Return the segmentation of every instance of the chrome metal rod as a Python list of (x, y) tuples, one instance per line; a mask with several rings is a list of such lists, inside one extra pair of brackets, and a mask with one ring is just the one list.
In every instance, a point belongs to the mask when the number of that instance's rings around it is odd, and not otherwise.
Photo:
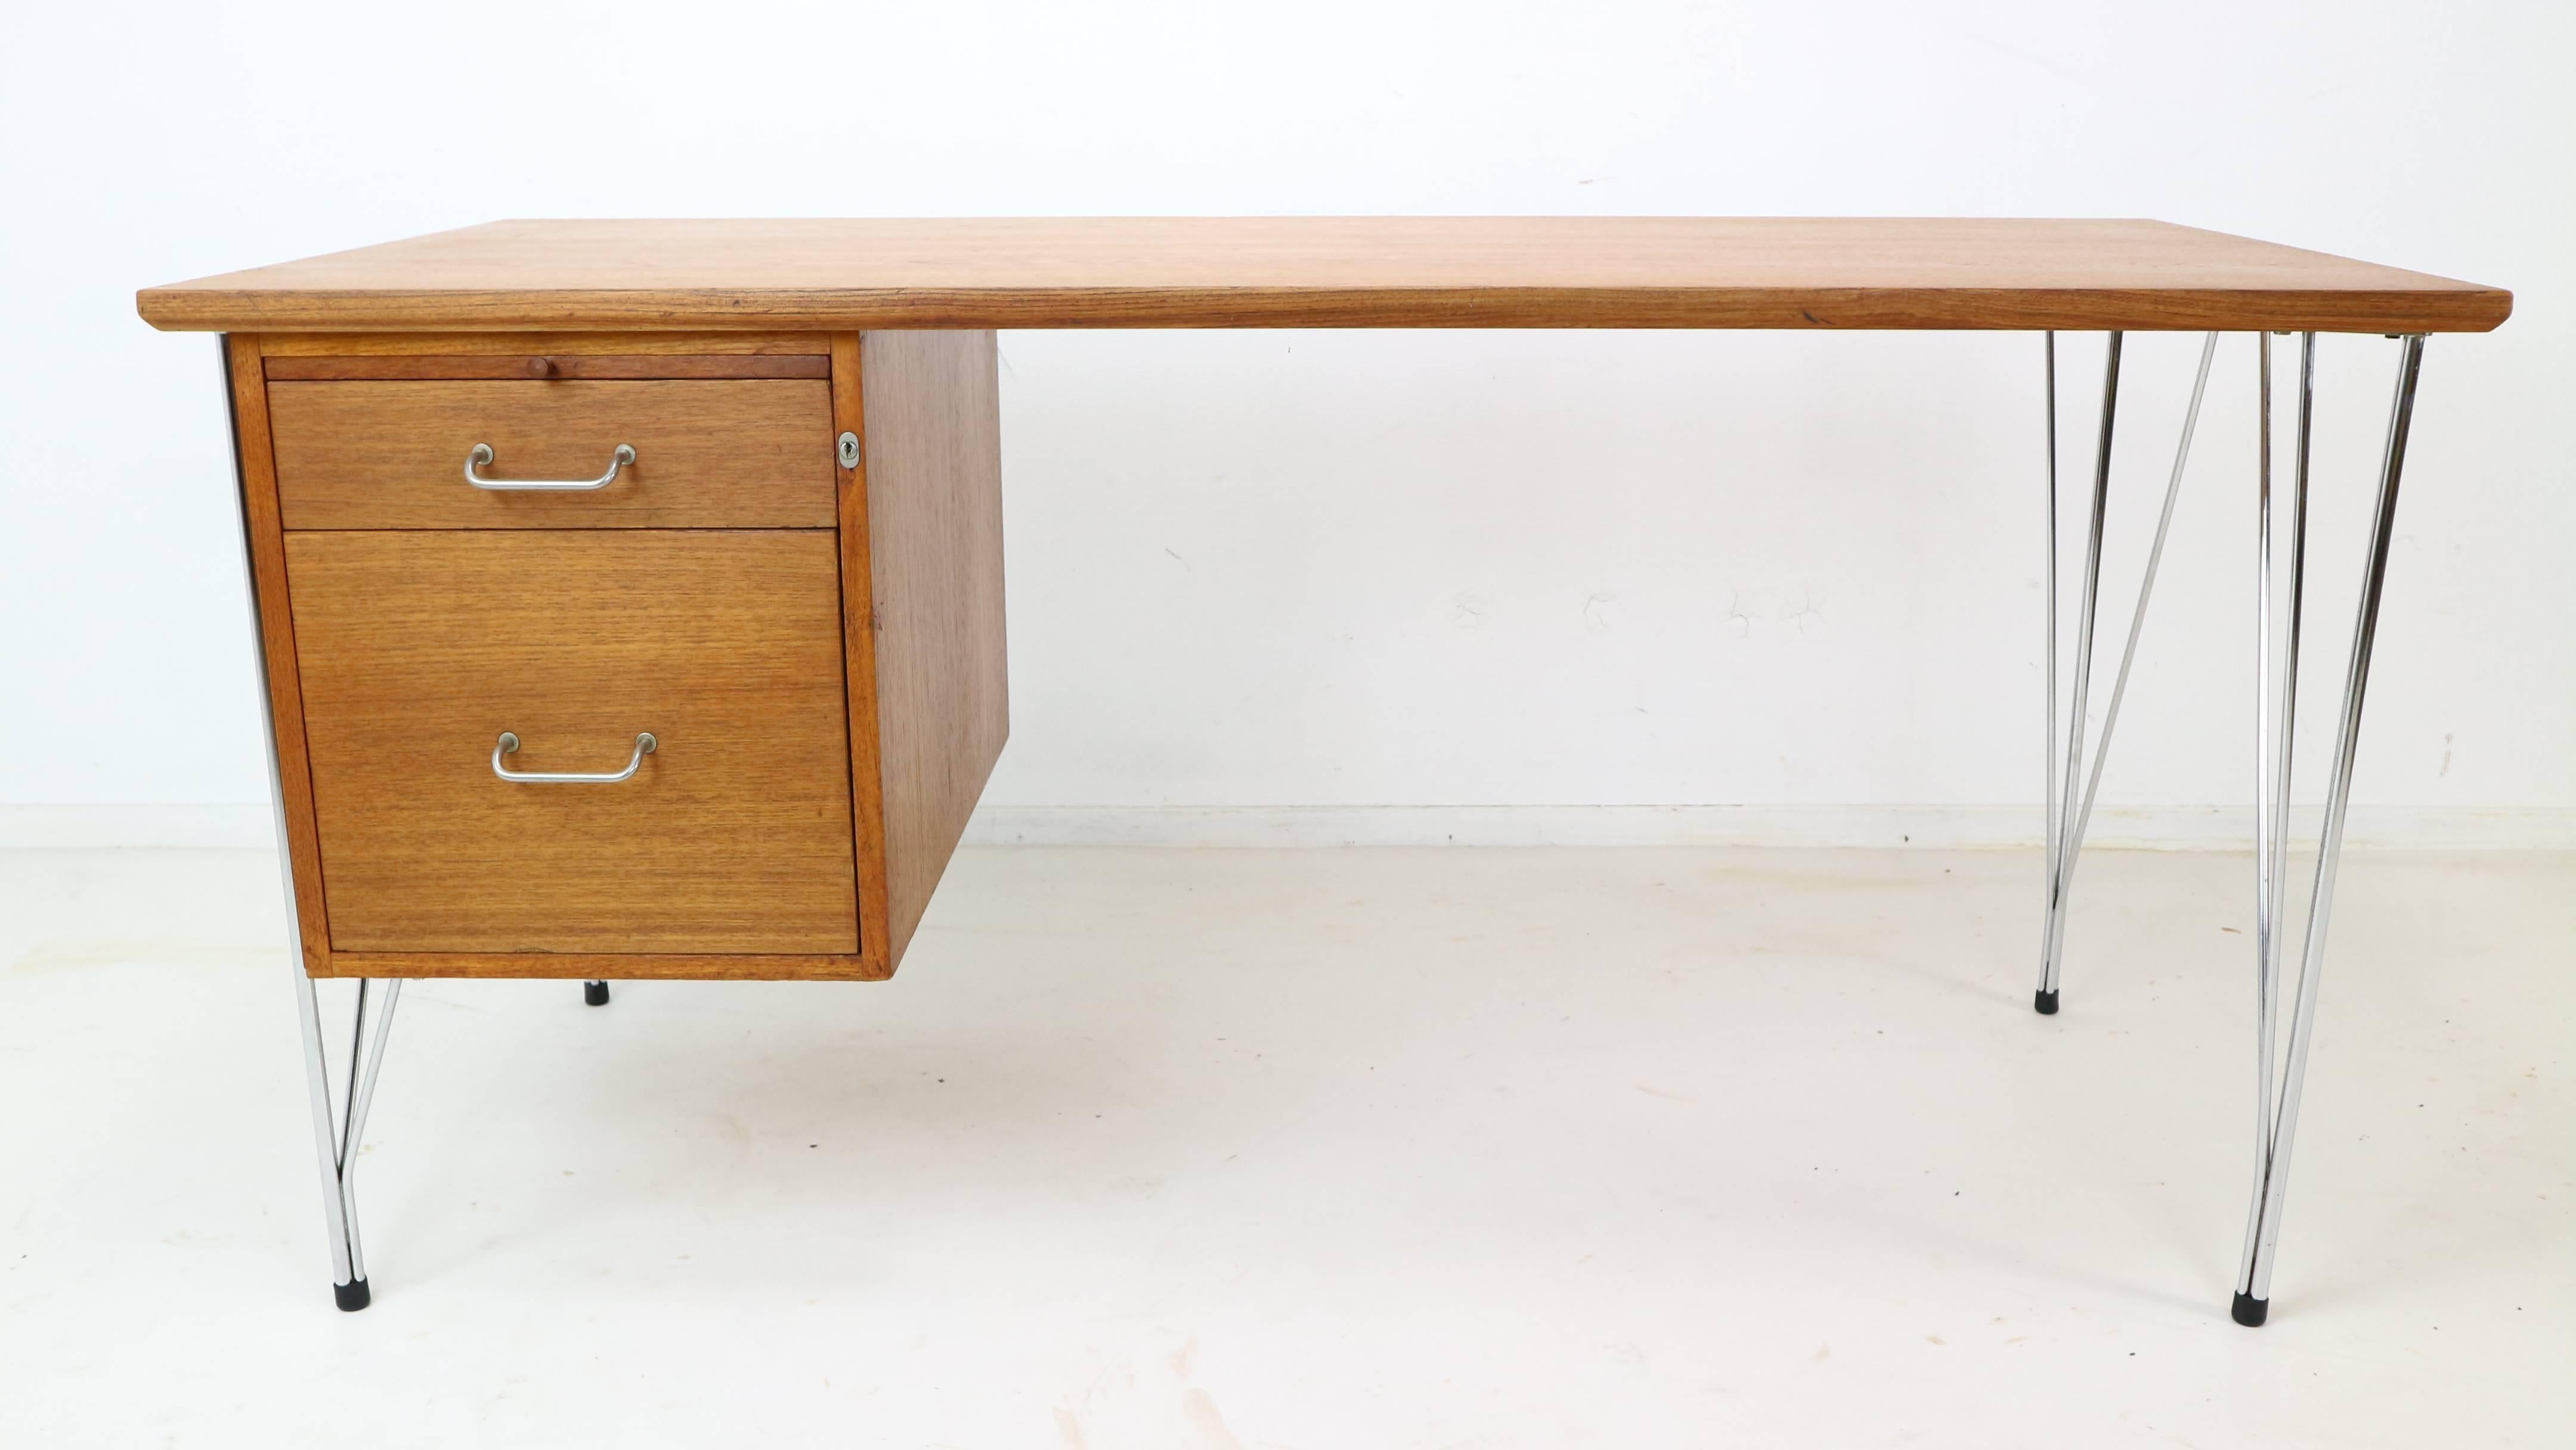
[[(2288, 821), (2293, 788), (2299, 667), (2304, 613), (2304, 564), (2310, 493), (2315, 332), (2302, 334), (2294, 452), (2286, 600), (2270, 588), (2273, 554), (2266, 554), (2265, 628), (2283, 631), (2265, 638), (2279, 641), (2277, 675), (2268, 698), (2276, 712), (2270, 723), (2273, 750), (2270, 806), (2273, 828), (2268, 867), (2268, 951), (2275, 994), (2287, 931)], [(2281, 623), (2273, 623), (2269, 611), (2280, 609)], [(2267, 520), (2264, 548), (2272, 549)]]
[[(349, 1085), (336, 1126), (329, 1065), (316, 988), (304, 958), (288, 835), (257, 574), (252, 562), (248, 484), (240, 466), (239, 425), (233, 409), (233, 376), (228, 337), (217, 337), (232, 440), (246, 596), (259, 683), (259, 716), (262, 723), (288, 951), (292, 970), (317, 1164), (323, 1195), (327, 1245), (331, 1260), (336, 1303), (346, 1311), (365, 1307), (369, 1300), (349, 1184), (350, 1170), (372, 1097), (399, 982), (390, 984), (379, 1012), (372, 1057), (364, 1053), (366, 982), (361, 980), (359, 1009), (353, 1030)], [(370, 1064), (360, 1073), (361, 1057)]]
[(342, 1192), (326, 1059), (315, 986), (300, 962), (300, 943), (295, 978), (317, 1155), (324, 1201), (328, 1247), (332, 1260), (334, 1286), (344, 1291), (362, 1277), (362, 1270), (353, 1264), (346, 1201)]
[(351, 1162), (356, 1150), (355, 1121), (364, 1066), (370, 981), (361, 977), (356, 983), (356, 999), (352, 1015), (352, 1037), (345, 1084), (342, 1090), (342, 1125), (335, 1155), (335, 1189), (340, 1199), (351, 1268), (356, 1281), (366, 1279), (360, 1224), (354, 1198)]
[(356, 1144), (363, 1138), (388, 1041), (394, 1011), (404, 984), (403, 978), (386, 979), (382, 1003), (378, 1011), (365, 1071), (359, 1086), (351, 1136), (344, 1146), (344, 1163), (354, 1163)]
[(358, 1103), (358, 1091), (365, 1059), (367, 1015), (370, 981), (360, 977), (356, 982), (356, 1002), (352, 1015), (351, 1040), (347, 1062), (347, 1080), (339, 1100), (342, 1106), (335, 1167), (341, 1170), (344, 1182), (348, 1158), (355, 1135), (354, 1126)]
[[(2084, 735), (2099, 590), (2099, 578), (2123, 339), (2121, 331), (2108, 333), (2101, 415), (2078, 625), (2062, 785), (2057, 798), (2061, 807), (2077, 799), (2077, 772), (2084, 753)], [(2059, 981), (2059, 970), (2066, 920), (2066, 863), (2076, 849), (2070, 822), (2060, 826), (2052, 859), (2041, 989), (2041, 1003), (2052, 1008)]]
[(2054, 978), (2049, 951), (2057, 898), (2060, 825), (2058, 731), (2059, 594), (2058, 557), (2060, 546), (2056, 388), (2056, 332), (2045, 333), (2046, 527), (2044, 675), (2044, 883), (2039, 1010), (2053, 1013), (2056, 1003), (2048, 993)]
[[(2286, 936), (2288, 840), (2303, 609), (2310, 445), (2312, 439), (2314, 333), (2303, 337), (2288, 535), (2287, 600), (2280, 586), (2281, 549), (2271, 468), (2270, 335), (2260, 335), (2258, 518), (2256, 868), (2256, 1175), (2259, 1183), (2270, 1171), (2272, 1087), (2276, 1077), (2278, 983)], [(2254, 1233), (2261, 1202), (2259, 1192), (2248, 1207), (2248, 1237)]]
[(2183, 479), (2219, 335), (2213, 331), (2206, 336), (2156, 528), (2154, 532), (2115, 680), (2105, 711), (2074, 830), (2074, 847), (2065, 853), (2063, 890), (2071, 890), (2071, 881), (2089, 823), (2120, 710), (2125, 694)]
[(337, 1153), (338, 1170), (336, 1184), (346, 1230), (351, 1268), (356, 1279), (366, 1279), (361, 1226), (354, 1195), (354, 1171), (401, 987), (401, 979), (388, 979), (376, 1006), (372, 1033), (367, 1018), (371, 980), (358, 979), (358, 1003), (353, 1019), (353, 1050), (344, 1098), (345, 1124)]
[[(2128, 630), (2089, 767), (2084, 764), (2084, 687), (2092, 673), (2092, 596), (2099, 585), (2113, 403), (2117, 397), (2117, 375), (2105, 380), (2105, 424), (2094, 482), (2094, 520), (2087, 558), (2087, 610), (2076, 669), (2076, 696), (2064, 761), (2058, 760), (2056, 693), (2056, 549), (2049, 549), (2050, 599), (2048, 606), (2048, 828), (2048, 906), (2040, 939), (2040, 1012), (2057, 1012), (2059, 975), (2066, 955), (2066, 917), (2084, 841), (2102, 785), (2102, 769), (2110, 760), (2110, 745), (2138, 658), (2138, 641), (2146, 632), (2146, 605), (2156, 598), (2156, 574), (2164, 565), (2164, 543), (2174, 530), (2174, 507), (2182, 498), (2182, 476), (2192, 462), (2192, 437), (2200, 428), (2200, 402), (2208, 396), (2210, 365), (2218, 354), (2218, 331), (2200, 339), (2200, 367), (2192, 375), (2192, 403), (2182, 411), (2182, 436), (2174, 445), (2174, 465), (2164, 484), (2164, 499), (2138, 582), (2138, 601), (2128, 617)], [(2056, 479), (2050, 479), (2050, 543), (2056, 543)], [(2075, 793), (2078, 775), (2084, 778), (2084, 791)], [(2050, 448), (2050, 464), (2056, 464), (2056, 448)]]
[(2254, 1219), (2243, 1256), (2234, 1315), (2242, 1324), (2261, 1324), (2266, 1316), (2305, 1070), (2310, 1051), (2335, 885), (2357, 753), (2358, 735), (2393, 532), (2395, 512), (2424, 342), (2420, 333), (2403, 339), (2336, 735), (2329, 776), (2323, 824), (2277, 1106), (2266, 1131), (2263, 1170), (2257, 1179)]
[(2270, 1165), (2270, 1093), (2274, 1072), (2273, 986), (2276, 901), (2277, 780), (2286, 774), (2279, 759), (2280, 682), (2285, 678), (2294, 689), (2297, 671), (2280, 672), (2281, 646), (2274, 622), (2278, 598), (2274, 577), (2275, 562), (2272, 445), (2272, 374), (2271, 333), (2257, 332), (2257, 525), (2255, 865), (2257, 1077), (2255, 1101), (2255, 1190), (2248, 1204), (2245, 1234), (2249, 1245), (2258, 1231), (2263, 1187)]
[(488, 491), (592, 491), (604, 489), (614, 482), (622, 468), (633, 465), (637, 459), (636, 449), (626, 444), (616, 444), (607, 471), (593, 480), (503, 480), (483, 477), (477, 469), (495, 463), (495, 452), (488, 444), (477, 443), (470, 451), (463, 469), (463, 479), (476, 488)]
[(514, 732), (504, 731), (498, 736), (490, 760), (492, 771), (502, 780), (521, 783), (554, 784), (616, 784), (632, 779), (639, 771), (644, 758), (658, 749), (657, 737), (648, 731), (635, 736), (631, 759), (622, 769), (611, 772), (536, 772), (514, 771), (503, 764), (504, 758), (520, 749), (521, 741)]
[(239, 429), (228, 335), (216, 339), (224, 386), (241, 529), (241, 555), (254, 657), (258, 667), (258, 713), (262, 726), (289, 958), (293, 974), (310, 1109), (335, 1287), (344, 1297), (359, 1275), (353, 1266), (344, 1203), (340, 1187), (328, 1067), (315, 987), (305, 965), (288, 839), (264, 631), (261, 622), (257, 574), (252, 564), (248, 485), (240, 465)]

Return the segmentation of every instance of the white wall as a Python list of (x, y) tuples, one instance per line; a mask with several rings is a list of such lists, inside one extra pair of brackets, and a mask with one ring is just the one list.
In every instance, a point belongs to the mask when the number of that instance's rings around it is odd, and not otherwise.
[[(0, 22), (0, 259), (10, 324), (0, 359), (0, 803), (228, 804), (264, 794), (212, 342), (146, 330), (130, 306), (135, 287), (505, 216), (1351, 212), (2146, 215), (2511, 286), (2518, 311), (2500, 333), (2431, 343), (2363, 759), (2363, 799), (2442, 815), (2576, 811), (2576, 491), (2566, 418), (2576, 390), (2576, 10), (2566, 5), (2179, 3), (1401, 5), (20, 6)], [(2005, 334), (1004, 333), (1014, 735), (987, 800), (1001, 808), (1743, 803), (1823, 807), (2006, 806), (2038, 796), (2039, 341)], [(2241, 802), (2251, 778), (2251, 342), (2226, 340), (2107, 796), (2152, 807)], [(2325, 344), (2312, 700), (2336, 672), (2394, 345), (2372, 337)], [(2131, 588), (2197, 340), (2151, 335), (2131, 347), (2108, 593)], [(2068, 340), (2069, 464), (2081, 464), (2099, 342)]]

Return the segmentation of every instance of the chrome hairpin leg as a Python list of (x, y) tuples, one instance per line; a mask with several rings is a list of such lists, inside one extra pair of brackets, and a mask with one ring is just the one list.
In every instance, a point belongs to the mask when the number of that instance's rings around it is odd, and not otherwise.
[[(335, 1115), (330, 1068), (315, 985), (299, 964), (296, 974), (298, 1003), (333, 1269), (335, 1300), (344, 1312), (367, 1308), (370, 1298), (351, 1182), (402, 981), (358, 979), (345, 1081)], [(378, 1003), (370, 1016), (371, 999)]]
[[(250, 557), (250, 527), (236, 424), (234, 434), (237, 496), (242, 497), (242, 554), (254, 651), (260, 667), (259, 698), (284, 905), (287, 942), (294, 975), (337, 1304), (345, 1312), (366, 1308), (370, 1299), (355, 1212), (352, 1177), (400, 988), (400, 979), (385, 980), (379, 995), (369, 979), (359, 979), (345, 1084), (335, 1111), (317, 991), (304, 963), (299, 914), (288, 846), (275, 723), (271, 713), (265, 640), (260, 621), (257, 574)], [(228, 407), (233, 396), (229, 340), (217, 337)], [(370, 1032), (370, 998), (376, 1001)]]
[(2303, 338), (2287, 612), (2276, 616), (2269, 430), (2269, 339), (2263, 340), (2258, 495), (2261, 547), (2257, 809), (2257, 1172), (2231, 1317), (2249, 1327), (2265, 1322), (2305, 1067), (2308, 1057), (2356, 753), (2359, 727), (2424, 342), (2422, 334), (2404, 337), (2402, 343), (2327, 789), (2325, 812), (2285, 1056), (2275, 1079), (2278, 991), (2284, 947), (2289, 787), (2304, 546), (2307, 464), (2314, 335)]
[(2048, 470), (2048, 547), (2046, 581), (2044, 909), (2041, 975), (2033, 1006), (2042, 1014), (2056, 1013), (2069, 890), (2131, 671), (2182, 480), (2217, 341), (2217, 333), (2207, 334), (2119, 665), (2088, 770), (2083, 763), (2104, 528), (2123, 334), (2109, 334), (2091, 510), (2089, 516), (2071, 701), (2061, 751), (2059, 717), (2059, 542), (2057, 460), (2055, 332), (2045, 339)]

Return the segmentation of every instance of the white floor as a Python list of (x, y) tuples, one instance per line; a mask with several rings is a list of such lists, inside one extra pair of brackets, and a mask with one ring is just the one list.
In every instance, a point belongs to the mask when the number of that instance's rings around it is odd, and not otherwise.
[(2226, 1319), (2251, 1158), (2251, 993), (2243, 858), (2126, 853), (2086, 859), (2062, 1016), (2029, 1010), (2037, 864), (2030, 853), (1564, 850), (1132, 851), (1016, 849), (964, 853), (894, 984), (626, 984), (598, 1011), (569, 983), (420, 983), (404, 997), (359, 1181), (376, 1306), (334, 1312), (270, 860), (255, 852), (0, 854), (0, 1445), (832, 1445), (1060, 1447), (2567, 1445), (2576, 1354), (2576, 856), (2358, 855), (2348, 861), (2270, 1327), (2248, 1332)]

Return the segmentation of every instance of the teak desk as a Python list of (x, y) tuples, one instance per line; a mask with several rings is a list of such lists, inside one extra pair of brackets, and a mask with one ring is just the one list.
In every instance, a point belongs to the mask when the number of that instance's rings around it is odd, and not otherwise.
[[(1007, 735), (994, 328), (1257, 327), (2015, 329), (2045, 334), (2048, 551), (2046, 818), (2038, 1012), (2056, 1013), (2067, 896), (2148, 596), (2145, 587), (2085, 766), (2103, 532), (2124, 330), (2208, 332), (2163, 508), (2169, 517), (2219, 332), (2253, 331), (2258, 343), (2257, 1172), (2232, 1315), (2264, 1322), (2377, 614), (2425, 335), (2492, 330), (2511, 310), (2505, 291), (2153, 221), (1629, 218), (1191, 219), (501, 222), (141, 292), (138, 310), (156, 328), (221, 332), (312, 1104), (338, 1304), (369, 1302), (350, 1179), (401, 981), (434, 976), (576, 977), (603, 1004), (609, 978), (885, 978), (894, 971)], [(2316, 333), (2387, 334), (2398, 341), (2394, 389), (2295, 993), (2283, 1014), (2290, 761)], [(2068, 688), (2061, 689), (2055, 331), (2109, 333)], [(2275, 493), (2272, 334), (2301, 334), (2286, 515)], [(313, 977), (358, 978), (356, 1011), (336, 1102)]]

